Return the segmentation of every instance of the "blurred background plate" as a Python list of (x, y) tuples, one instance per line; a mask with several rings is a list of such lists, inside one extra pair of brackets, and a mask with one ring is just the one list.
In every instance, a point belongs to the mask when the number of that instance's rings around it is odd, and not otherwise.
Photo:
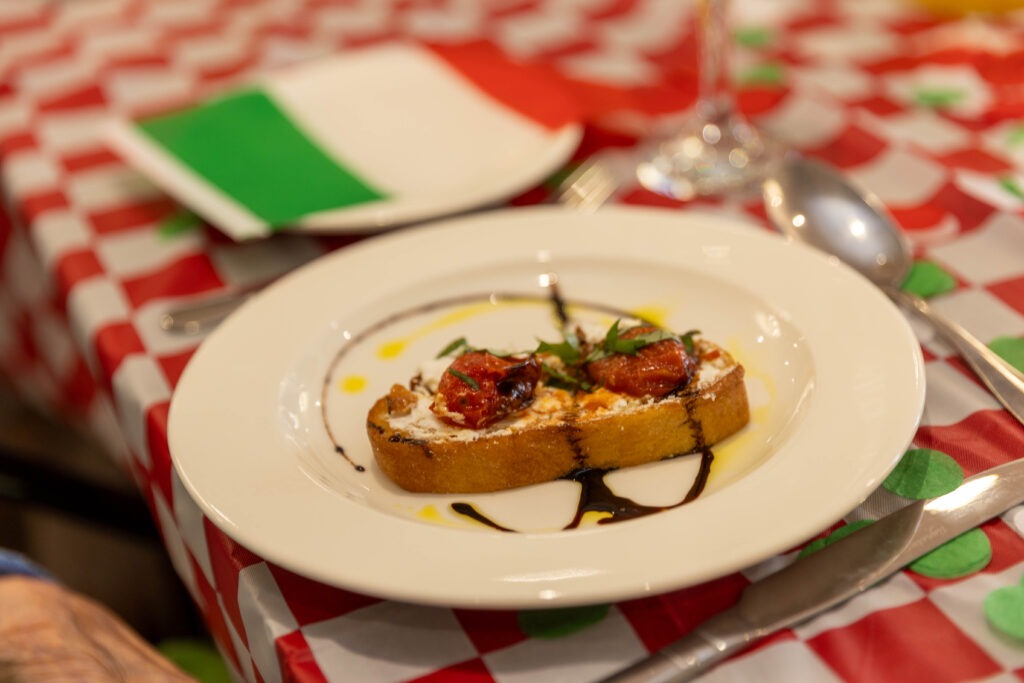
[(125, 159), (187, 207), (236, 240), (259, 238), (283, 229), (323, 233), (368, 232), (502, 201), (540, 183), (565, 163), (576, 149), (583, 131), (572, 101), (541, 71), (509, 61), (488, 42), (455, 45), (388, 44), (298, 64), (270, 73), (256, 82), (184, 108), (135, 120), (113, 119), (106, 139)]

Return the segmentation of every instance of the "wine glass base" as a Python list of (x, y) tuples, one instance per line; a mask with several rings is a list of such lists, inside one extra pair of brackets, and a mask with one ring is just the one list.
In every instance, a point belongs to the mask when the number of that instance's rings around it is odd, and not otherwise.
[(760, 133), (743, 118), (734, 113), (718, 119), (695, 117), (673, 136), (656, 141), (638, 163), (636, 174), (641, 185), (656, 193), (679, 200), (689, 200), (699, 196), (718, 196), (743, 193), (759, 186), (779, 155), (776, 145)]

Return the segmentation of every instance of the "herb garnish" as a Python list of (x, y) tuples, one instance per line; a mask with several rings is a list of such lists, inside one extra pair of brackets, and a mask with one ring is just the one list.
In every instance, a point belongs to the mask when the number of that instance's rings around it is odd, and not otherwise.
[[(584, 345), (575, 331), (566, 328), (562, 341), (554, 343), (541, 340), (532, 354), (555, 356), (565, 367), (560, 369), (542, 361), (542, 367), (551, 385), (570, 390), (592, 391), (595, 387), (580, 369), (585, 365), (617, 354), (636, 355), (644, 347), (666, 340), (674, 340), (684, 345), (687, 354), (693, 354), (695, 349), (693, 337), (700, 332), (692, 329), (681, 336), (660, 328), (655, 328), (627, 337), (622, 336), (633, 329), (654, 327), (643, 323), (624, 330), (620, 329), (621, 320), (615, 320), (599, 343)], [(435, 358), (453, 355), (460, 355), (477, 350), (468, 343), (464, 336), (451, 341)], [(479, 383), (463, 373), (449, 368), (448, 372), (457, 377), (475, 390), (479, 390)], [(501, 357), (514, 355), (488, 350), (492, 354)]]
[(475, 347), (469, 344), (464, 336), (454, 340), (444, 347), (435, 357), (435, 359), (440, 359), (447, 356), (460, 356), (469, 353), (480, 351), (485, 352), (500, 358), (507, 358), (518, 355), (523, 355), (495, 349)]
[(468, 351), (472, 349), (468, 343), (465, 337), (459, 337), (451, 342), (435, 356), (436, 360), (452, 354), (458, 350), (464, 348)]
[(477, 381), (464, 373), (449, 367), (447, 372), (465, 383), (475, 391), (479, 391), (480, 387)]
[(683, 344), (688, 354), (694, 353), (693, 336), (700, 333), (696, 330), (692, 330), (680, 336), (663, 329), (658, 328), (626, 338), (622, 336), (624, 332), (641, 327), (651, 327), (643, 324), (620, 331), (619, 327), (621, 320), (616, 320), (609, 328), (603, 340), (594, 346), (584, 358), (582, 344), (575, 333), (567, 331), (564, 341), (559, 343), (540, 342), (535, 353), (548, 353), (554, 355), (568, 366), (593, 362), (617, 354), (635, 355), (644, 347), (666, 340), (673, 340)]
[(577, 335), (574, 332), (566, 330), (563, 341), (558, 343), (553, 343), (540, 341), (535, 353), (542, 354), (550, 354), (556, 356), (564, 363), (569, 366), (578, 364), (582, 356), (582, 350), (581, 343)]
[(569, 374), (552, 366), (547, 363), (542, 363), (541, 366), (547, 378), (547, 384), (554, 387), (572, 391), (580, 390), (585, 391), (590, 391), (594, 389), (595, 385), (587, 379)]
[(621, 336), (619, 328), (620, 321), (616, 320), (610, 327), (601, 343), (595, 347), (587, 357), (585, 362), (593, 362), (616, 354), (635, 355), (643, 348), (656, 342), (670, 339), (679, 340), (676, 336), (664, 330), (658, 329), (638, 334), (628, 339)]

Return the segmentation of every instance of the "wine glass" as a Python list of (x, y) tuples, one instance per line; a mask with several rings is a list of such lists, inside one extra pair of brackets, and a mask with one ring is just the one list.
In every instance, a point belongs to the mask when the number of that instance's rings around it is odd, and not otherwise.
[(728, 22), (729, 0), (697, 0), (699, 70), (698, 93), (694, 110), (679, 129), (650, 143), (637, 166), (636, 175), (641, 184), (651, 191), (680, 200), (688, 200), (697, 196), (722, 195), (751, 188), (760, 182), (777, 153), (774, 145), (738, 112), (729, 80), (728, 60), (731, 45)]

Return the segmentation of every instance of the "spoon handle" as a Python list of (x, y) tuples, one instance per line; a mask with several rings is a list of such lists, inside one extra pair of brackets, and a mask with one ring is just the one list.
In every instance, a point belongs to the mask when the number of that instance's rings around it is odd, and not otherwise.
[(995, 397), (1017, 420), (1024, 424), (1024, 376), (964, 328), (939, 312), (924, 299), (915, 295), (893, 288), (887, 288), (887, 292), (894, 301), (932, 324), (935, 329), (946, 342), (953, 346)]
[(168, 332), (195, 335), (213, 328), (221, 322), (251, 296), (251, 292), (231, 292), (195, 303), (187, 304), (167, 311), (160, 320), (160, 328)]

